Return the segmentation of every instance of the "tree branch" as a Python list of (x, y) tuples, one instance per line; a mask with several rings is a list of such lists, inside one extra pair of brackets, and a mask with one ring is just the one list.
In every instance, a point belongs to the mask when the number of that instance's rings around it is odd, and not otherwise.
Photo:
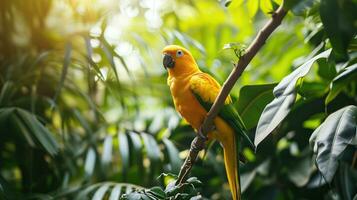
[(219, 94), (207, 115), (200, 129), (198, 135), (194, 139), (191, 144), (189, 154), (181, 168), (178, 178), (176, 182), (176, 186), (180, 184), (186, 180), (188, 174), (197, 158), (198, 154), (205, 146), (206, 139), (205, 135), (211, 130), (213, 129), (213, 121), (216, 116), (223, 105), (225, 100), (229, 94), (233, 87), (236, 82), (252, 59), (257, 53), (265, 43), (267, 39), (271, 34), (281, 23), (281, 22), (287, 13), (283, 8), (283, 3), (272, 15), (272, 17), (259, 32), (254, 40), (251, 44), (247, 49), (245, 54), (241, 57), (235, 67), (230, 74), (223, 85), (221, 90)]

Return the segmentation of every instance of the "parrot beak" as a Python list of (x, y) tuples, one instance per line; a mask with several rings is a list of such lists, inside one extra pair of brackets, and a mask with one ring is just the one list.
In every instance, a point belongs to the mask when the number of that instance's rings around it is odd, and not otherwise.
[(168, 68), (173, 68), (175, 66), (175, 62), (171, 55), (167, 54), (164, 54), (163, 63), (163, 64), (166, 70)]

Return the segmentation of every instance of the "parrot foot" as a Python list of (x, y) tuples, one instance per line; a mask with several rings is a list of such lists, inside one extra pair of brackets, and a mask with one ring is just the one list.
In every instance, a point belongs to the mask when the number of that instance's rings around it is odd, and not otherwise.
[[(203, 131), (202, 127), (200, 127), (197, 134), (198, 134), (198, 138), (199, 137), (205, 141), (209, 140), (208, 139), (207, 135), (204, 134)], [(211, 126), (209, 130), (207, 132), (215, 131), (216, 129), (217, 128), (213, 125), (214, 126)]]
[(200, 127), (198, 133), (197, 132), (198, 136), (199, 137), (205, 141), (209, 140), (207, 139), (209, 138), (205, 135), (203, 133), (202, 127)]

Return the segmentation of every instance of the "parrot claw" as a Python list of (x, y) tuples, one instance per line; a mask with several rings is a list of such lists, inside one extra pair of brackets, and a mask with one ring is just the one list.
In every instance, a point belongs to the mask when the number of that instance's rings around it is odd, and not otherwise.
[[(206, 140), (204, 141), (208, 140), (208, 138), (203, 132), (202, 127), (200, 127), (198, 131), (198, 133), (197, 133), (200, 138)], [(211, 127), (208, 131), (209, 132), (217, 130), (215, 126), (214, 125), (212, 126)]]
[(208, 137), (207, 136), (203, 134), (202, 127), (201, 126), (197, 134), (199, 135), (197, 136), (206, 141), (207, 139), (208, 141)]

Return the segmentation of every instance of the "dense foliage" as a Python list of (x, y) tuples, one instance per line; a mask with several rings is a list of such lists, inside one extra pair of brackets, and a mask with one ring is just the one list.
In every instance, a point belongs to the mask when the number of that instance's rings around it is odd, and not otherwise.
[[(193, 168), (190, 179), (182, 186), (174, 186), (173, 182), (185, 157), (194, 133), (192, 129), (175, 111), (166, 82), (166, 73), (161, 63), (161, 49), (167, 44), (179, 44), (188, 48), (196, 58), (201, 68), (222, 82), (226, 79), (238, 58), (282, 1), (274, 0), (191, 1), (181, 0), (160, 1), (156, 0), (0, 0), (0, 199), (203, 199), (231, 199), (225, 174), (221, 146), (216, 142), (210, 143)], [(290, 12), (246, 69), (231, 93), (237, 108), (257, 148), (256, 153), (247, 147), (241, 148), (248, 161), (240, 167), (243, 199), (357, 199), (357, 185), (357, 83), (357, 0), (286, 0), (284, 6)]]

